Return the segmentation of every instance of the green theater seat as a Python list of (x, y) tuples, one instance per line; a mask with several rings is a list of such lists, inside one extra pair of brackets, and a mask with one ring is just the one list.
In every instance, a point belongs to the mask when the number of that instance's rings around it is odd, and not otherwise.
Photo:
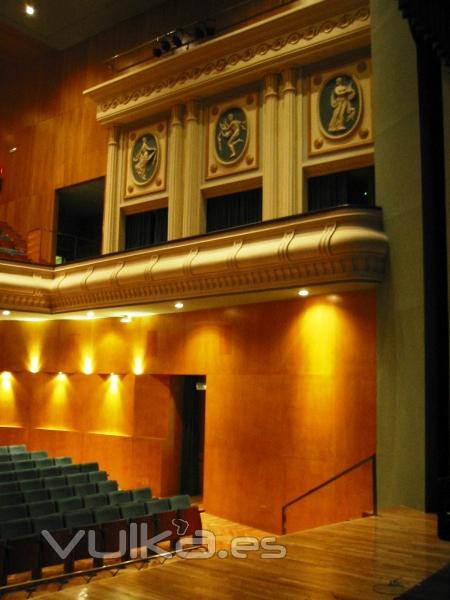
[(39, 517), (57, 512), (56, 509), (56, 505), (54, 501), (48, 500), (41, 501), (35, 502), (28, 504), (29, 514), (30, 517), (33, 518)]

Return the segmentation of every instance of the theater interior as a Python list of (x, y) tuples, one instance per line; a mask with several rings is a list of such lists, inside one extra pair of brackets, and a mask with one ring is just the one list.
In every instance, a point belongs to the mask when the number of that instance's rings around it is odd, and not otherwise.
[[(199, 2), (174, 0), (3, 1), (0, 14), (0, 598), (109, 598), (276, 598), (369, 600), (383, 597), (432, 600), (429, 591), (407, 592), (450, 563), (450, 439), (448, 263), (450, 140), (449, 8), (442, 3), (426, 6), (417, 0), (233, 0)], [(93, 557), (85, 538), (65, 559), (57, 556), (42, 531), (57, 532), (62, 545), (78, 532), (93, 531), (104, 552), (116, 551), (119, 532), (144, 523), (155, 536), (165, 531), (161, 552), (137, 561), (132, 550), (145, 545), (136, 539), (118, 559)], [(202, 529), (215, 537), (215, 554), (207, 558)], [(450, 597), (450, 574), (442, 584), (433, 600)], [(274, 548), (287, 550), (277, 561), (261, 554)], [(235, 556), (238, 545), (246, 551), (246, 561)]]

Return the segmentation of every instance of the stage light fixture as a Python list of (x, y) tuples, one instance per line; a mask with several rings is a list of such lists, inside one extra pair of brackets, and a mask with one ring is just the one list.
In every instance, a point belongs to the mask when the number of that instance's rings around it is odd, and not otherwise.
[(181, 47), (183, 44), (183, 42), (179, 34), (175, 32), (172, 36), (172, 44), (177, 48)]
[(163, 37), (160, 42), (160, 46), (163, 52), (167, 52), (171, 50), (172, 47), (170, 42), (167, 38)]

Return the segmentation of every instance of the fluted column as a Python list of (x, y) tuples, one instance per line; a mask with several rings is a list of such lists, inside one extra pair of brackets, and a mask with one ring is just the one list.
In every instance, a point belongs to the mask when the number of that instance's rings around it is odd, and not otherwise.
[(278, 75), (274, 73), (270, 73), (265, 77), (264, 86), (263, 131), (262, 148), (264, 177), (263, 175), (263, 220), (272, 219), (278, 217), (278, 188), (279, 184), (278, 165)]
[(184, 189), (183, 226), (183, 236), (185, 237), (203, 233), (205, 220), (203, 203), (200, 188), (201, 161), (202, 153), (200, 150), (201, 146), (201, 137), (200, 122), (201, 106), (198, 100), (189, 100), (186, 105), (185, 126), (184, 169)]
[(183, 168), (184, 164), (183, 147), (183, 123), (182, 121), (183, 105), (177, 105), (172, 108), (170, 122), (169, 145), (169, 152), (170, 160), (168, 168), (168, 185), (169, 193), (168, 216), (168, 240), (181, 238), (183, 233), (183, 202), (184, 180), (184, 173)]
[(112, 126), (109, 131), (107, 162), (104, 202), (103, 223), (102, 250), (102, 255), (119, 250), (119, 216), (120, 212), (119, 183), (120, 127)]
[(279, 159), (279, 178), (280, 182), (278, 187), (279, 191), (278, 216), (281, 217), (296, 214), (299, 210), (300, 203), (298, 197), (298, 191), (297, 186), (299, 167), (297, 158), (298, 154), (297, 109), (296, 82), (296, 71), (292, 68), (288, 68), (282, 72), (280, 128), (279, 148), (280, 152)]

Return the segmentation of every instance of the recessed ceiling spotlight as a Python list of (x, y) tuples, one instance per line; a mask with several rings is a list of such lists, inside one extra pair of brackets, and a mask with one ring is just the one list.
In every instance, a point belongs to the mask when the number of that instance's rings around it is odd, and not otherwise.
[(306, 289), (301, 289), (300, 291), (299, 289), (298, 295), (302, 297), (307, 297), (309, 295), (309, 291)]
[(12, 153), (11, 154), (16, 152), (17, 151), (17, 147), (15, 146), (11, 147), (10, 147), (8, 151), (10, 152), (8, 153)]
[(121, 323), (128, 323), (132, 322), (132, 317), (129, 315), (125, 315), (121, 317), (120, 320)]
[(2, 315), (5, 316), (9, 316), (11, 313), (11, 311), (6, 309), (2, 311)]
[(35, 7), (32, 5), (27, 3), (26, 5), (25, 3), (25, 7), (24, 9), (26, 14), (30, 16), (33, 16), (35, 13)]
[(86, 318), (89, 319), (93, 319), (95, 316), (95, 312), (93, 311), (88, 311), (86, 314)]
[(185, 305), (181, 302), (176, 302), (178, 303), (174, 303), (176, 304), (174, 305), (176, 309), (182, 309), (184, 306)]

